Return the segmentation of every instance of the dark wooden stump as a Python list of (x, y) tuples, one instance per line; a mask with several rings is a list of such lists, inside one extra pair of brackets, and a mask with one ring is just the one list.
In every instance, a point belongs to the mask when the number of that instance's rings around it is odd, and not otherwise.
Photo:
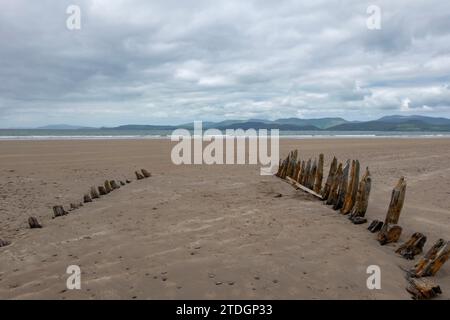
[(113, 191), (112, 187), (109, 180), (105, 180), (104, 185), (106, 192), (107, 193), (109, 193)]
[(415, 255), (422, 253), (424, 245), (427, 239), (422, 233), (416, 232), (411, 237), (411, 238), (398, 248), (395, 252), (401, 255), (405, 258), (410, 260), (414, 259)]
[(355, 217), (351, 219), (352, 223), (357, 225), (359, 224), (363, 224), (367, 222), (367, 219), (363, 217)]
[(338, 166), (336, 173), (334, 177), (332, 186), (331, 187), (329, 195), (326, 202), (327, 205), (333, 205), (337, 201), (339, 186), (341, 182), (342, 177), (343, 177), (342, 167), (342, 163), (341, 162)]
[(124, 186), (125, 185), (125, 181), (124, 183), (121, 179), (119, 182), (121, 186)]
[(383, 245), (388, 243), (395, 242), (399, 239), (402, 229), (398, 224), (399, 218), (403, 205), (405, 197), (406, 189), (406, 182), (404, 177), (401, 177), (392, 192), (389, 207), (384, 224), (378, 235), (378, 241)]
[(85, 194), (83, 197), (83, 201), (84, 203), (88, 203), (92, 202), (92, 200), (89, 194)]
[(99, 194), (96, 189), (95, 187), (91, 187), (90, 194), (90, 195), (92, 199), (96, 199), (100, 198)]
[(63, 216), (68, 214), (68, 212), (64, 210), (63, 206), (61, 206), (57, 205), (59, 206), (54, 206), (53, 209), (54, 217), (56, 217)]
[(322, 188), (323, 172), (324, 160), (324, 156), (325, 155), (321, 154), (319, 156), (318, 166), (317, 164), (317, 169), (314, 182), (314, 191), (319, 194), (320, 194)]
[(42, 228), (42, 226), (38, 221), (36, 217), (29, 217), (28, 220), (29, 227), (32, 229), (35, 228)]
[(100, 195), (106, 195), (107, 193), (107, 192), (104, 186), (98, 186), (98, 191)]
[(377, 220), (373, 220), (369, 226), (368, 229), (371, 233), (379, 232), (381, 230), (384, 223), (381, 221)]
[(117, 189), (121, 188), (120, 187), (115, 180), (111, 180), (110, 183), (111, 187), (113, 190)]
[(433, 246), (419, 261), (411, 270), (409, 274), (413, 277), (434, 276), (448, 259), (450, 254), (450, 242), (442, 239), (439, 239)]
[(353, 160), (352, 165), (350, 177), (350, 181), (348, 187), (347, 192), (345, 196), (344, 203), (343, 207), (341, 209), (341, 213), (344, 214), (349, 214), (353, 208), (355, 204), (358, 190), (359, 177), (360, 165), (358, 160)]
[(144, 178), (139, 172), (135, 171), (135, 173), (137, 180), (139, 180), (144, 179)]
[(334, 210), (338, 210), (341, 209), (344, 204), (345, 196), (347, 192), (348, 182), (349, 169), (350, 165), (350, 161), (348, 159), (342, 173), (342, 177), (340, 181), (337, 197), (336, 201), (333, 207)]
[(435, 283), (429, 278), (408, 278), (408, 285), (406, 289), (412, 296), (413, 299), (418, 300), (430, 299), (442, 293), (440, 286)]
[(367, 210), (369, 198), (371, 187), (371, 177), (368, 166), (364, 175), (362, 179), (359, 184), (358, 191), (356, 197), (355, 204), (352, 210), (350, 215), (350, 219), (352, 220), (357, 217), (364, 217)]
[(2, 247), (10, 245), (12, 243), (9, 241), (0, 239), (0, 247)]
[(322, 192), (322, 196), (325, 201), (327, 200), (330, 194), (331, 189), (332, 185), (333, 185), (337, 170), (337, 161), (336, 157), (333, 157), (333, 159), (331, 163), (328, 176), (324, 187)]
[(131, 180), (126, 179), (128, 180), (125, 181), (127, 185), (128, 184), (131, 183)]

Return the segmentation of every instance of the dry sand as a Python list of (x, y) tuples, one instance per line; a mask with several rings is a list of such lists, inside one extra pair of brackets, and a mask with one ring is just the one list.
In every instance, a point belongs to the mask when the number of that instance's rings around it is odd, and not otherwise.
[[(259, 167), (246, 165), (174, 166), (170, 159), (171, 142), (166, 140), (101, 141), (0, 141), (0, 238), (12, 241), (11, 245), (0, 248), (0, 298), (44, 299), (133, 299), (185, 298), (190, 299), (311, 299), (410, 299), (405, 287), (404, 272), (399, 268), (412, 266), (415, 261), (408, 261), (394, 254), (395, 245), (380, 246), (365, 225), (353, 225), (346, 218), (302, 192), (272, 176), (259, 176)], [(284, 157), (290, 149), (298, 148), (302, 157), (316, 156), (320, 151), (325, 153), (325, 173), (334, 154), (341, 160), (349, 158), (359, 159), (362, 167), (369, 166), (373, 176), (373, 189), (367, 214), (368, 220), (384, 218), (393, 186), (401, 175), (406, 175), (408, 182), (406, 201), (400, 220), (404, 230), (401, 243), (417, 230), (428, 235), (427, 250), (440, 236), (448, 240), (450, 225), (450, 139), (403, 139), (334, 139), (282, 140), (281, 152)], [(106, 179), (134, 178), (132, 183), (64, 217), (52, 219), (52, 205), (78, 201), (91, 185), (100, 185)], [(66, 290), (66, 267), (75, 264), (82, 269), (82, 290)], [(373, 264), (380, 265), (382, 273), (381, 290), (368, 290), (366, 286), (366, 267)], [(435, 278), (443, 290), (442, 299), (450, 298), (450, 263), (446, 263)], [(154, 177), (136, 182), (132, 172), (141, 168), (149, 169)], [(27, 218), (31, 215), (37, 216), (43, 225), (43, 229), (28, 229)]]

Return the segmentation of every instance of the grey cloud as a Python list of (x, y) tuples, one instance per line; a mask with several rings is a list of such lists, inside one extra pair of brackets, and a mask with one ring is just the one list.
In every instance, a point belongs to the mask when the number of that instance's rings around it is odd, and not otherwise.
[[(3, 2), (0, 16), (0, 127), (40, 125), (50, 122), (92, 125), (114, 125), (126, 123), (169, 123), (230, 118), (256, 118), (339, 116), (354, 119), (398, 113), (416, 113), (450, 116), (449, 84), (450, 80), (450, 6), (446, 0), (416, 1), (320, 1), (305, 3), (298, 1), (177, 1), (173, 0), (95, 1), (42, 1), (8, 0)], [(82, 30), (69, 32), (65, 26), (67, 15), (65, 11), (69, 4), (78, 4), (82, 11)], [(374, 32), (366, 28), (366, 7), (375, 3), (382, 9), (382, 29)]]

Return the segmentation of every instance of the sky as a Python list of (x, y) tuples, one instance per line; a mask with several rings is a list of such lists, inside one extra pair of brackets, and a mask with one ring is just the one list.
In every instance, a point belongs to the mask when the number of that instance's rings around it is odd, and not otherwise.
[[(450, 117), (450, 2), (446, 0), (400, 0), (392, 1), (372, 0), (257, 1), (149, 0), (69, 0), (1, 0), (0, 5), (0, 128), (29, 127), (60, 123), (91, 126), (111, 126), (125, 124), (178, 124), (196, 120), (257, 119), (340, 117), (350, 120), (364, 120), (392, 114), (411, 115), (415, 114)], [(72, 4), (80, 9), (80, 29), (72, 28), (75, 15), (67, 10)], [(376, 13), (369, 6), (380, 8), (379, 21)]]

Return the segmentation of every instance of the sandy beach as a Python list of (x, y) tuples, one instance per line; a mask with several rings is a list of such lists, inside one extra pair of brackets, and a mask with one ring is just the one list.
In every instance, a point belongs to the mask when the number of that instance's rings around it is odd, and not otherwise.
[[(11, 245), (0, 248), (0, 299), (391, 299), (409, 299), (403, 269), (415, 264), (395, 254), (394, 250), (415, 232), (421, 232), (428, 236), (425, 251), (440, 237), (447, 240), (450, 233), (450, 139), (368, 138), (336, 139), (281, 140), (281, 156), (285, 157), (290, 150), (297, 148), (302, 158), (316, 157), (321, 151), (325, 156), (325, 176), (333, 155), (340, 160), (359, 159), (362, 169), (369, 165), (372, 175), (372, 191), (366, 216), (369, 220), (384, 219), (392, 190), (399, 177), (403, 175), (407, 178), (406, 201), (400, 219), (403, 232), (399, 243), (380, 246), (373, 235), (366, 230), (367, 225), (353, 225), (347, 219), (307, 194), (272, 176), (260, 176), (257, 165), (173, 165), (170, 158), (172, 143), (168, 140), (29, 141), (0, 141), (0, 239), (12, 241)], [(63, 217), (52, 219), (52, 207), (81, 201), (83, 194), (92, 186), (101, 185), (105, 179), (133, 179), (131, 183)], [(80, 265), (82, 290), (66, 290), (66, 268), (70, 265)], [(450, 264), (446, 263), (435, 277), (443, 292), (439, 299), (450, 299)], [(366, 285), (368, 265), (379, 265), (382, 273), (381, 290), (369, 290)], [(137, 181), (132, 173), (142, 167), (152, 172), (152, 178)], [(27, 222), (28, 216), (36, 216), (43, 225), (43, 229), (29, 229)]]

